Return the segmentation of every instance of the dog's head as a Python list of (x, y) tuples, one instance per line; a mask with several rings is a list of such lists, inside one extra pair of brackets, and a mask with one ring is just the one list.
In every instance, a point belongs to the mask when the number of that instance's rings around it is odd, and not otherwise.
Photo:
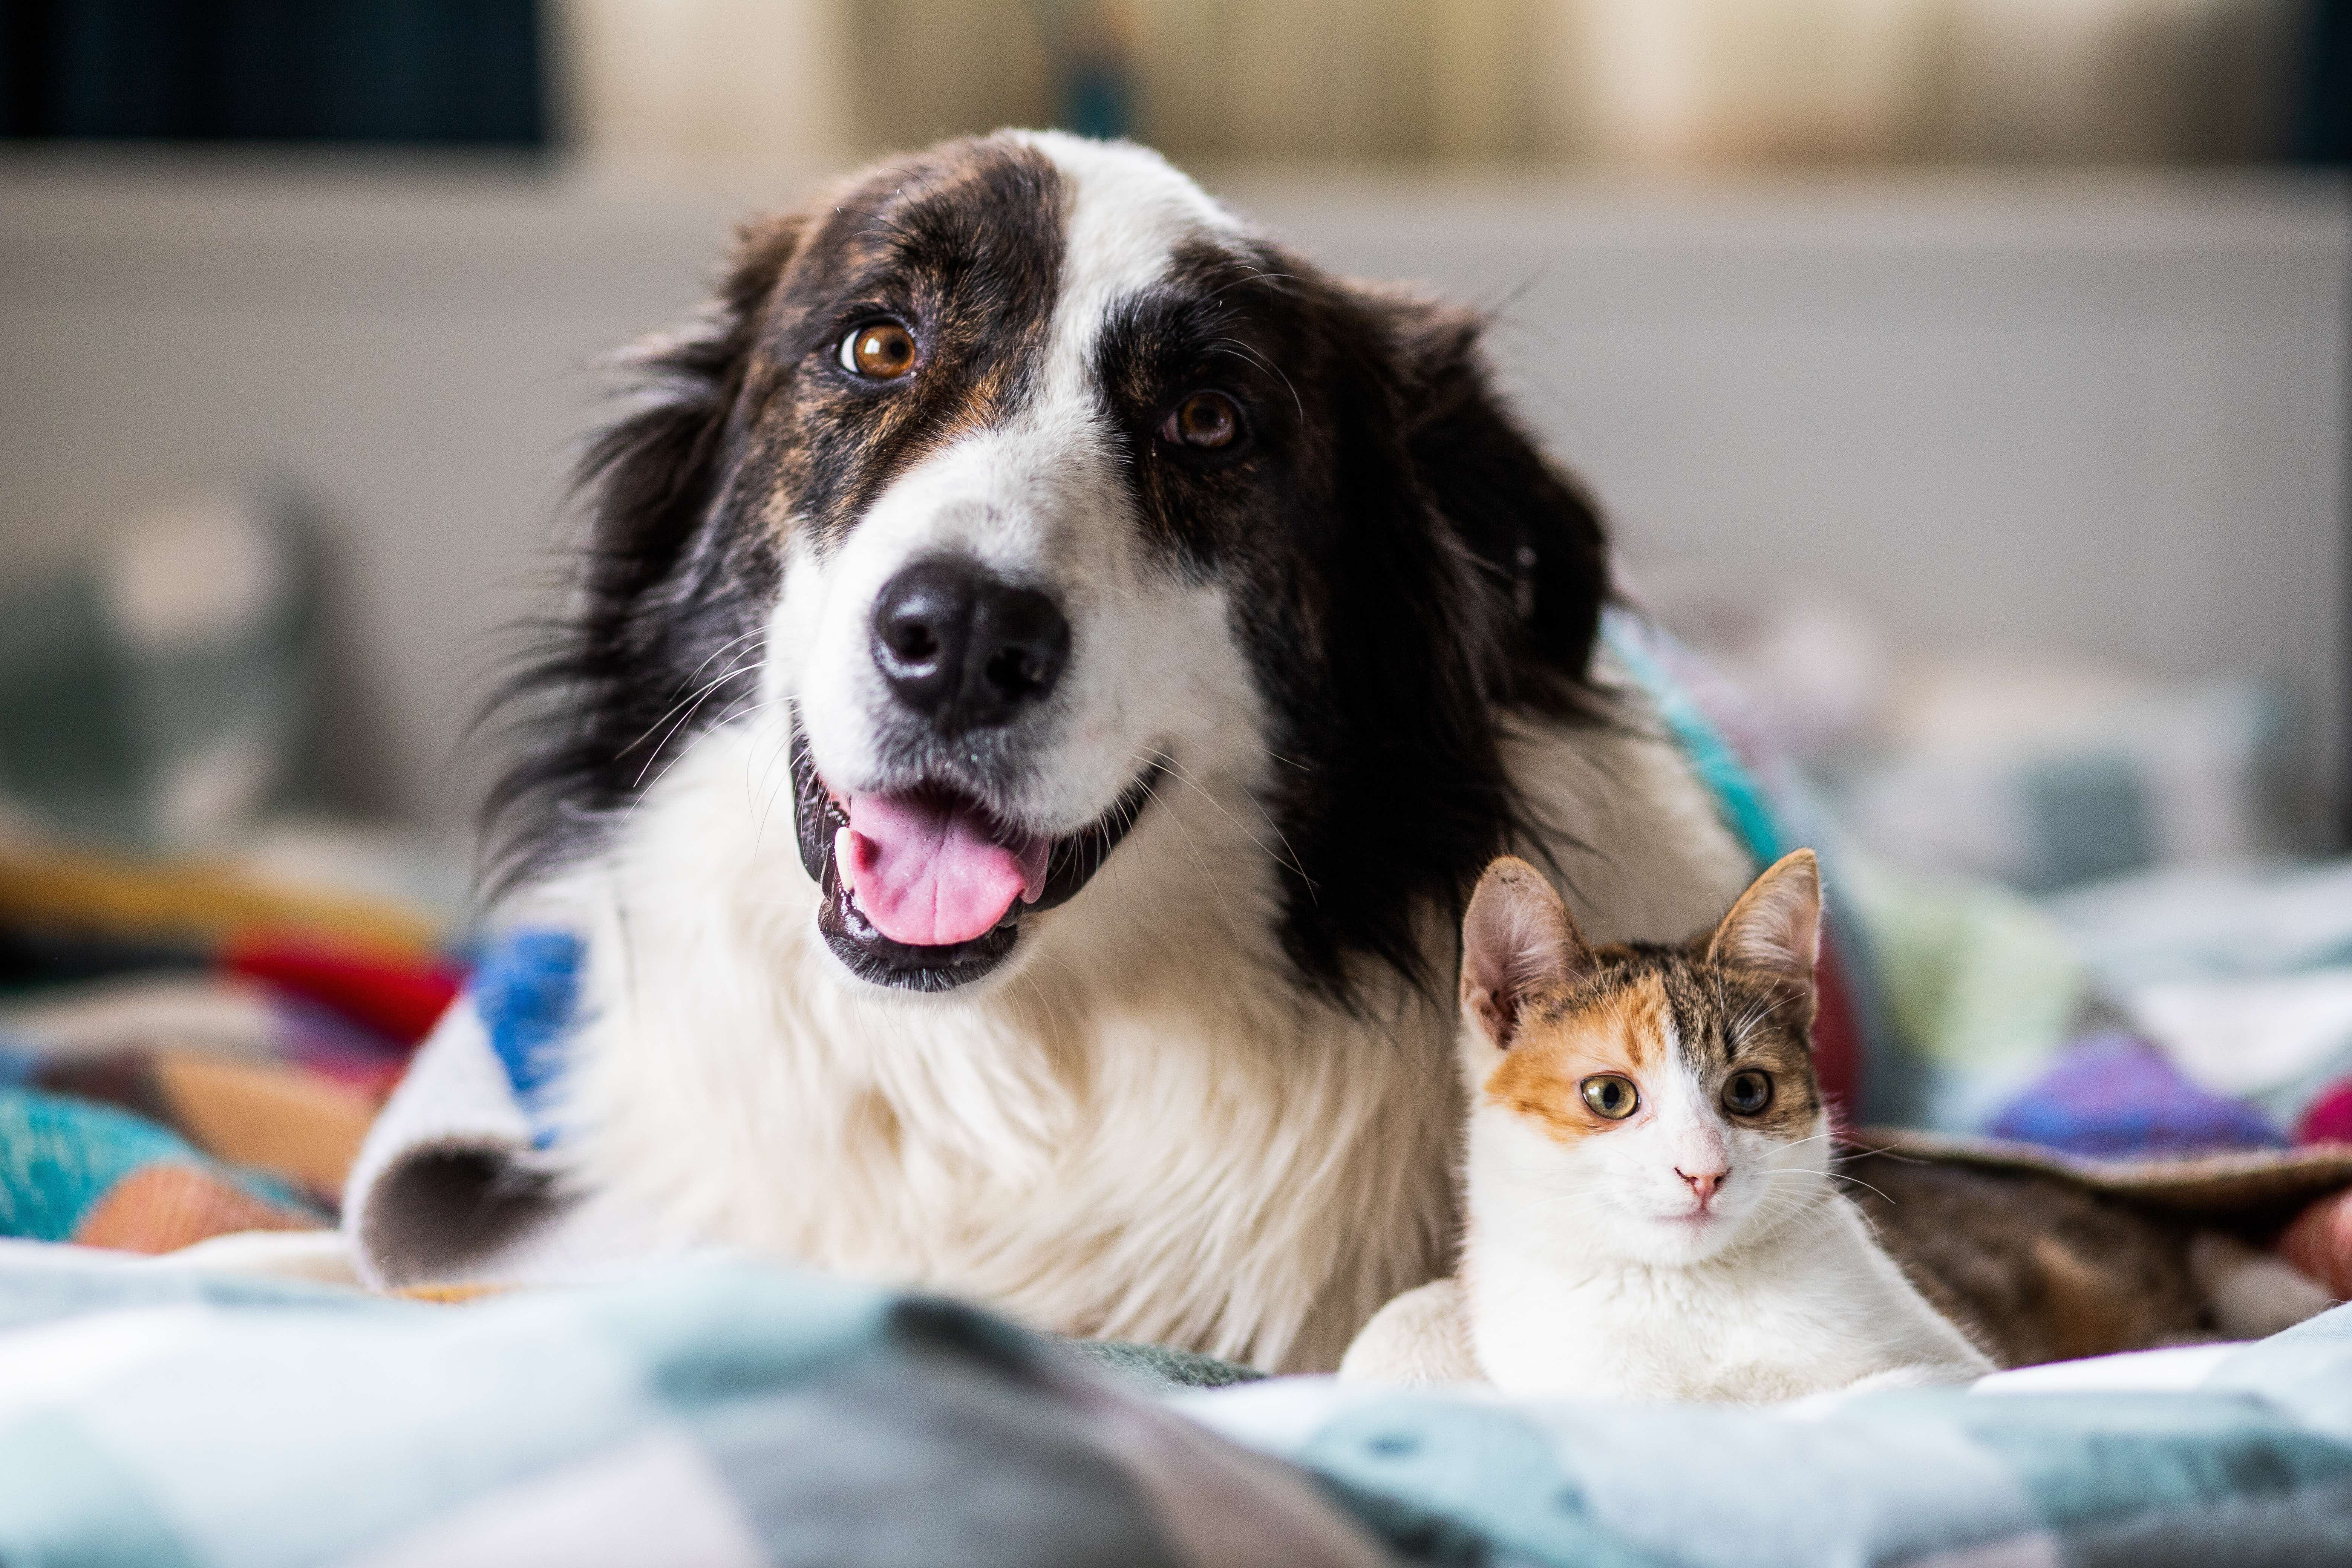
[(1432, 919), (1453, 919), (1479, 868), (1519, 824), (1497, 748), (1497, 717), (1511, 705), (1576, 710), (1607, 579), (1599, 525), (1580, 493), (1534, 451), (1489, 392), (1470, 315), (1333, 279), (1255, 235), (1151, 153), (1050, 134), (1006, 133), (945, 145), (861, 177), (806, 212), (749, 228), (705, 323), (648, 354), (656, 397), (605, 435), (590, 466), (598, 505), (582, 616), (538, 680), (556, 724), (502, 789), (520, 864), (535, 868), (575, 847), (713, 724), (767, 723), (787, 749), (803, 861), (824, 890), (815, 917), (827, 944), (857, 982), (922, 991), (950, 990), (1001, 969), (1034, 924), (1080, 889), (1178, 780), (1241, 776), (1267, 820), (1285, 905), (1279, 939), (1303, 980), (1344, 999), (1360, 961), (1420, 974)]

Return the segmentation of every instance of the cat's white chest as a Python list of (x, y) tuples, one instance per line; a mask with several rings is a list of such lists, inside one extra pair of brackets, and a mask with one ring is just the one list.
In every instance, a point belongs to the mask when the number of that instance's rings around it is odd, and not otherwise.
[[(1467, 1316), (1472, 1351), (1487, 1379), (1509, 1394), (1539, 1397), (1773, 1402), (1844, 1386), (1872, 1375), (1970, 1353), (1867, 1248), (1850, 1207), (1811, 1233), (1804, 1245), (1687, 1268), (1622, 1268), (1583, 1277), (1503, 1249), (1475, 1259)], [(1954, 1375), (1971, 1370), (1954, 1360)]]

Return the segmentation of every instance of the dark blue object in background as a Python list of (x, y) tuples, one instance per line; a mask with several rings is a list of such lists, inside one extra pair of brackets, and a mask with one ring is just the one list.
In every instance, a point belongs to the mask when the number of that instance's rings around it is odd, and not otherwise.
[(0, 0), (0, 134), (11, 139), (417, 145), (537, 148), (549, 142), (544, 35), (538, 0)]
[(2306, 0), (2304, 27), (2298, 48), (2295, 117), (2291, 128), (2289, 154), (2297, 163), (2328, 165), (2352, 164), (2352, 0)]

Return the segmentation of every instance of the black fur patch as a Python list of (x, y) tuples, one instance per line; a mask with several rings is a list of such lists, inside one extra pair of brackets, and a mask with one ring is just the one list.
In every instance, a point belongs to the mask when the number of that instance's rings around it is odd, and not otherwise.
[[(1533, 828), (1503, 769), (1497, 721), (1514, 706), (1570, 721), (1598, 710), (1586, 678), (1608, 574), (1595, 511), (1503, 411), (1476, 357), (1477, 319), (1412, 298), (1335, 279), (1270, 247), (1202, 245), (1184, 252), (1164, 285), (1122, 305), (1106, 326), (1096, 363), (1106, 414), (1125, 432), (1138, 511), (1170, 571), (1223, 583), (1274, 727), (1268, 813), (1284, 835), (1285, 950), (1306, 984), (1346, 1002), (1370, 963), (1449, 995), (1450, 977), (1426, 973), (1428, 932), (1453, 924), (1486, 859)], [(830, 211), (750, 231), (704, 328), (645, 362), (662, 399), (606, 432), (586, 465), (595, 512), (579, 616), (515, 685), (537, 739), (490, 803), (508, 877), (530, 876), (578, 850), (698, 733), (750, 705), (787, 513), (824, 548), (920, 454), (999, 419), (1025, 397), (1057, 292), (1066, 195), (1053, 165), (1015, 142), (954, 142), (871, 179)], [(916, 329), (928, 371), (904, 386), (861, 385), (833, 364), (843, 334), (879, 315)], [(1243, 409), (1245, 434), (1228, 450), (1172, 447), (1155, 434), (1182, 396), (1222, 390)]]
[[(1300, 973), (1333, 998), (1351, 997), (1354, 962), (1368, 957), (1441, 991), (1452, 979), (1425, 973), (1427, 918), (1455, 923), (1478, 872), (1516, 837), (1537, 837), (1500, 760), (1497, 717), (1517, 704), (1557, 721), (1586, 718), (1592, 707), (1584, 682), (1608, 578), (1594, 510), (1502, 411), (1476, 356), (1476, 320), (1409, 297), (1337, 280), (1270, 247), (1202, 247), (1187, 252), (1167, 285), (1127, 305), (1104, 334), (1097, 372), (1113, 416), (1130, 430), (1131, 470), (1147, 526), (1179, 571), (1223, 580), (1274, 724), (1270, 814), (1285, 841), (1286, 951)], [(1199, 454), (1152, 437), (1167, 410), (1199, 390), (1221, 390), (1242, 406), (1248, 434), (1233, 450)]]

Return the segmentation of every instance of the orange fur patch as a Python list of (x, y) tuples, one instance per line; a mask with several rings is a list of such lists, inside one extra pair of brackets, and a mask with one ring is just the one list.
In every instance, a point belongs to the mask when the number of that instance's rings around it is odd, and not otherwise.
[(1671, 1056), (1672, 1011), (1662, 980), (1648, 974), (1633, 984), (1612, 987), (1586, 1005), (1570, 1008), (1537, 1004), (1516, 1042), (1484, 1086), (1488, 1101), (1535, 1121), (1552, 1137), (1567, 1143), (1626, 1124), (1599, 1116), (1583, 1102), (1580, 1085), (1595, 1073), (1619, 1073), (1634, 1080), (1646, 1104)]

